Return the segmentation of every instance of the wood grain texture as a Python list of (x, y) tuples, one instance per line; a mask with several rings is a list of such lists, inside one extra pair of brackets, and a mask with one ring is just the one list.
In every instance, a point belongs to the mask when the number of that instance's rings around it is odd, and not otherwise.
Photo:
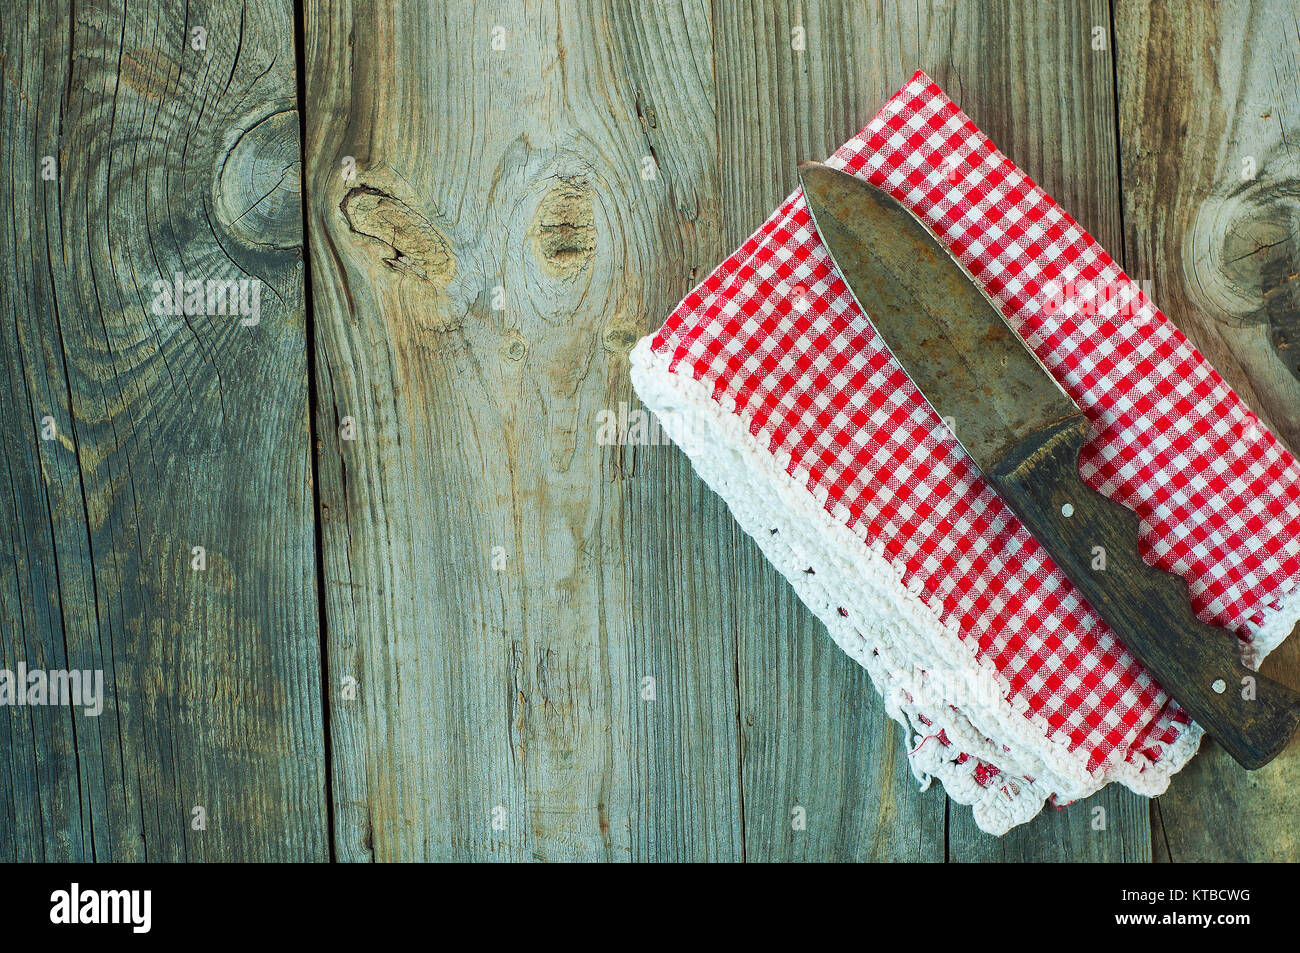
[[(728, 594), (737, 616), (739, 689), (742, 706), (746, 857), (763, 860), (943, 860), (945, 801), (938, 789), (922, 796), (907, 764), (901, 731), (888, 717), (865, 672), (832, 644), (823, 627), (742, 532), (732, 527), (738, 585)], [(826, 155), (855, 133), (914, 69), (899, 63), (895, 49), (911, 28), (869, 4), (715, 4), (714, 49), (727, 248), (737, 247), (797, 185), (795, 169), (798, 160)], [(791, 812), (802, 807), (807, 827), (796, 830)], [(803, 50), (796, 50), (796, 27), (803, 28)]]
[[(1278, 2), (1202, 4), (1187, 2), (1154, 5), (1115, 0), (1115, 20), (1128, 272), (1153, 282), (1153, 299), (1293, 452), (1300, 449), (1300, 380), (1295, 375), (1296, 272), (1300, 270), (1300, 155), (1294, 135), (1300, 124), (1300, 39), (1294, 3)], [(1300, 745), (1295, 743), (1263, 770), (1246, 773), (1217, 746), (1207, 743), (1190, 767), (1175, 777), (1154, 811), (1158, 860), (1294, 860), (1300, 858), (1300, 842), (1288, 822), (1300, 807)], [(1292, 638), (1264, 663), (1260, 671), (1292, 687), (1300, 685), (1300, 646)]]
[[(796, 161), (827, 156), (918, 68), (925, 68), (1006, 152), (1115, 254), (1293, 450), (1300, 447), (1297, 273), (1300, 33), (1287, 3), (952, 2), (550, 0), (536, 5), (207, 1), (119, 7), (82, 3), (5, 10), (0, 95), (5, 204), (0, 204), (0, 386), (7, 493), (0, 526), (0, 665), (104, 669), (107, 700), (98, 719), (54, 707), (0, 711), (0, 860), (323, 859), (330, 855), (329, 800), (338, 859), (1145, 860), (1159, 860), (1297, 859), (1298, 749), (1249, 774), (1209, 744), (1155, 805), (1116, 787), (993, 839), (936, 786), (922, 795), (865, 673), (841, 653), (673, 446), (599, 443), (601, 411), (639, 410), (627, 379), (627, 350), (794, 188)], [(258, 325), (223, 315), (155, 314), (150, 284), (181, 271), (188, 278), (262, 280)], [(312, 300), (304, 304), (298, 161), (305, 160)], [(1263, 670), (1300, 684), (1300, 646), (1288, 642)], [(319, 496), (313, 499), (308, 401), (313, 387)], [(319, 523), (324, 591), (317, 592), (313, 518)], [(206, 547), (207, 570), (190, 570), (191, 546)], [(208, 809), (207, 831), (190, 829), (192, 807)]]
[[(3, 503), (0, 514), (0, 666), (103, 670), (105, 699), (98, 718), (61, 706), (0, 711), (0, 858), (7, 860), (156, 860), (323, 859), (328, 856), (309, 450), (291, 12), (288, 3), (191, 2), (116, 6), (92, 3), (5, 7), (0, 92), (4, 185), (0, 254), (8, 273), (0, 285), (0, 406), (5, 407)], [(152, 286), (179, 273), (188, 281), (260, 279), (260, 304), (239, 314), (165, 313)], [(191, 569), (194, 546), (206, 548), (206, 570)], [(205, 29), (206, 49), (191, 48), (192, 29)], [(194, 807), (206, 810), (206, 830), (192, 827)], [(45, 155), (58, 165), (56, 177), (41, 178)]]
[[(359, 696), (331, 708), (338, 852), (343, 859), (737, 859), (741, 857), (734, 621), (717, 595), (732, 590), (731, 534), (720, 506), (670, 446), (604, 446), (598, 440), (601, 415), (631, 401), (626, 353), (725, 251), (719, 237), (708, 6), (557, 3), (532, 5), (306, 5), (306, 34), (307, 158), (319, 397), (320, 464), (331, 693), (347, 675), (359, 681)], [(344, 417), (355, 420), (356, 440), (339, 436)], [(355, 178), (340, 174), (347, 156), (355, 158)]]

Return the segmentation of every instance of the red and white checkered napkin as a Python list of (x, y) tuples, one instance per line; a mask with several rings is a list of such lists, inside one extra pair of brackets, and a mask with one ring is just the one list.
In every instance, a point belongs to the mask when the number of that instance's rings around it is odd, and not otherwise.
[[(798, 191), (633, 351), (633, 382), (642, 398), (842, 647), (869, 670), (890, 714), (904, 725), (913, 771), (925, 782), (938, 776), (952, 798), (972, 805), (980, 827), (998, 834), (1035, 816), (1047, 798), (1066, 803), (1114, 781), (1153, 796), (1195, 752), (1201, 732), (1126, 651), (992, 490), (887, 350), (834, 270)], [(924, 73), (919, 72), (828, 162), (881, 186), (923, 220), (990, 295), (1091, 420), (1097, 435), (1080, 458), (1084, 480), (1141, 515), (1143, 558), (1186, 579), (1201, 618), (1236, 630), (1257, 661), (1283, 639), (1300, 615), (1300, 467), (1192, 346), (1085, 231), (992, 144)]]

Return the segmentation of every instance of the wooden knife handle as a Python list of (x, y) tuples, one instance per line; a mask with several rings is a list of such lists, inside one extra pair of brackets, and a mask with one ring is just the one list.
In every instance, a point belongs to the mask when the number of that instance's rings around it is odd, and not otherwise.
[[(1078, 456), (1091, 428), (1082, 413), (1061, 419), (1024, 439), (987, 476), (1008, 504), (1123, 643), (1191, 717), (1248, 770), (1263, 766), (1283, 749), (1300, 722), (1300, 694), (1249, 669), (1240, 660), (1238, 641), (1233, 632), (1201, 622), (1193, 612), (1185, 580), (1145, 564), (1137, 550), (1140, 520), (1135, 513), (1086, 486), (1078, 470)], [(1102, 564), (1095, 546), (1104, 550), (1104, 569), (1092, 567)]]

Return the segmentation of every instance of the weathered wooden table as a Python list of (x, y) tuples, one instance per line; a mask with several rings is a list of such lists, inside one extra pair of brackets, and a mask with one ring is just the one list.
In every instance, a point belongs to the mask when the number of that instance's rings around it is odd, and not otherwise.
[[(936, 788), (921, 795), (864, 672), (839, 652), (672, 446), (602, 446), (599, 413), (632, 404), (626, 352), (794, 187), (796, 160), (822, 157), (857, 130), (915, 69), (924, 67), (993, 138), (1111, 250), (1285, 441), (1300, 450), (1295, 274), (1300, 243), (1300, 35), (1292, 3), (910, 2), (309, 3), (199, 1), (116, 5), (59, 2), (5, 10), (0, 61), (3, 479), (0, 513), (0, 665), (104, 670), (104, 713), (25, 707), (0, 712), (0, 859), (1156, 859), (1299, 858), (1300, 748), (1249, 775), (1210, 745), (1155, 803), (1115, 789), (993, 839)], [(239, 317), (158, 307), (157, 285), (176, 278), (260, 281), (260, 305)], [(1300, 645), (1288, 643), (1264, 671), (1300, 683)]]

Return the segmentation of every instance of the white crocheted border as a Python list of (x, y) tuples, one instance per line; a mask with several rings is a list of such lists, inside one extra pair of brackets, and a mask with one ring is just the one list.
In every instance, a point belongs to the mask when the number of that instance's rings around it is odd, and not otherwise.
[[(737, 522), (755, 541), (845, 652), (867, 670), (889, 713), (904, 729), (909, 762), (924, 791), (937, 777), (950, 797), (971, 807), (979, 828), (997, 836), (1037, 815), (1050, 795), (1064, 802), (1086, 798), (1114, 780), (1145, 796), (1159, 795), (1197, 750), (1203, 731), (1193, 723), (1156, 763), (1141, 768), (1129, 761), (1091, 773), (1082, 754), (1069, 751), (1066, 738), (1053, 736), (1044, 718), (1008, 701), (1009, 686), (988, 659), (981, 659), (942, 618), (941, 605), (902, 584), (903, 565), (889, 561), (879, 543), (869, 542), (827, 514), (823, 501), (788, 475), (782, 463), (749, 430), (728, 399), (715, 402), (707, 385), (668, 371), (668, 358), (653, 351), (649, 336), (638, 343), (630, 355), (632, 384), (643, 402), (659, 417), (661, 428), (689, 457), (703, 480), (724, 499)], [(1300, 616), (1299, 588), (1278, 609), (1269, 611), (1255, 638), (1260, 659), (1284, 639)], [(999, 768), (1007, 778), (1001, 786), (981, 785), (974, 776), (976, 758)], [(950, 747), (931, 739), (945, 731)], [(962, 764), (955, 759), (961, 751), (973, 756)]]

